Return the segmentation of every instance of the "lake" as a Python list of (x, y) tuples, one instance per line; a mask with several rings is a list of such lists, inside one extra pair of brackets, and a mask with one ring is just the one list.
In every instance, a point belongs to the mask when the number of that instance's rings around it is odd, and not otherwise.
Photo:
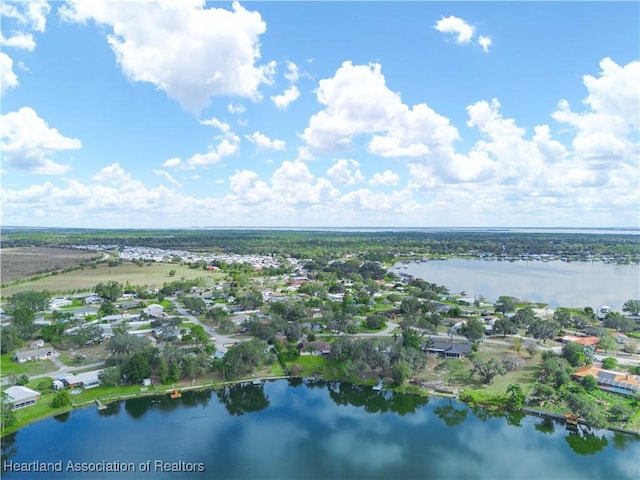
[(509, 261), (462, 259), (449, 259), (423, 262), (412, 262), (406, 265), (397, 264), (390, 270), (396, 274), (403, 273), (449, 288), (451, 293), (465, 292), (469, 295), (484, 295), (488, 301), (495, 301), (499, 296), (506, 295), (531, 301), (548, 303), (551, 308), (561, 307), (580, 307), (591, 306), (594, 310), (603, 305), (611, 306), (615, 310), (620, 311), (625, 300), (640, 298), (640, 266), (609, 264), (598, 262), (528, 261)]
[[(449, 479), (591, 479), (640, 479), (640, 442), (637, 437), (606, 431), (567, 431), (564, 425), (532, 416), (492, 416), (481, 410), (475, 412), (454, 400), (401, 395), (348, 384), (278, 380), (261, 385), (237, 385), (215, 391), (185, 392), (179, 400), (166, 396), (141, 398), (118, 402), (99, 412), (94, 406), (33, 424), (2, 440), (3, 478), (108, 479), (194, 478), (247, 479), (407, 479), (426, 478)], [(62, 467), (60, 472), (27, 474), (7, 471), (7, 465), (36, 461)], [(121, 469), (118, 473), (87, 473), (89, 469), (109, 467)]]

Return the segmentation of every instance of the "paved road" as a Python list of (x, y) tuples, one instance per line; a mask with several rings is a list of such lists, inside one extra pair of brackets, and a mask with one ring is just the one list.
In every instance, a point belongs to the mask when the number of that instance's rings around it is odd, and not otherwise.
[(214, 339), (214, 344), (217, 351), (225, 351), (228, 349), (225, 345), (238, 343), (238, 342), (250, 340), (247, 338), (236, 338), (232, 336), (220, 334), (212, 327), (202, 322), (193, 315), (173, 301), (176, 308), (176, 312), (181, 316), (185, 317), (192, 323), (202, 326), (207, 334)]

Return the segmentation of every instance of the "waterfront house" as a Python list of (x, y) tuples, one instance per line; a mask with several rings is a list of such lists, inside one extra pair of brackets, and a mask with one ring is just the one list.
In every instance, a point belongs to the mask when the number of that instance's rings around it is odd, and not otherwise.
[(596, 378), (600, 389), (622, 394), (625, 395), (632, 395), (636, 392), (640, 391), (640, 376), (611, 370), (606, 370), (593, 366), (588, 365), (580, 368), (572, 375), (580, 379), (590, 375)]
[(587, 346), (594, 346), (598, 344), (599, 338), (595, 336), (584, 337), (572, 335), (565, 335), (557, 339), (559, 342), (566, 343), (570, 342), (575, 343), (581, 344)]
[(24, 363), (28, 361), (37, 361), (49, 359), (55, 357), (59, 355), (57, 351), (52, 348), (42, 348), (33, 350), (19, 351), (15, 352), (14, 356), (14, 360), (20, 363)]
[(11, 386), (5, 390), (9, 400), (12, 404), (14, 410), (31, 406), (36, 404), (41, 394), (36, 391), (24, 386)]
[(469, 354), (472, 346), (470, 342), (457, 342), (437, 341), (433, 341), (430, 343), (425, 345), (428, 353), (434, 355), (445, 358), (459, 359), (463, 356)]
[(331, 351), (331, 347), (330, 343), (321, 341), (316, 341), (312, 342), (303, 342), (297, 346), (301, 355), (313, 355), (318, 356), (325, 355), (329, 355)]
[(100, 369), (76, 374), (72, 373), (64, 374), (58, 377), (53, 383), (53, 387), (56, 391), (62, 388), (85, 388), (85, 389), (97, 387), (100, 383), (99, 376), (102, 370)]

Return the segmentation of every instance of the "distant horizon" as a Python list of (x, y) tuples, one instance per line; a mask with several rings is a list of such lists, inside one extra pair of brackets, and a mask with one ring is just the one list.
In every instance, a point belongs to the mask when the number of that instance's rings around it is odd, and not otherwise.
[(561, 230), (568, 231), (611, 231), (640, 232), (640, 227), (538, 227), (516, 226), (471, 226), (459, 227), (437, 226), (422, 227), (410, 226), (338, 226), (295, 226), (291, 225), (273, 226), (200, 226), (178, 227), (87, 227), (65, 226), (50, 226), (40, 225), (36, 226), (14, 225), (0, 226), (0, 230), (5, 229), (23, 230), (36, 229), (67, 230), (101, 230), (110, 231), (117, 230), (149, 231), (160, 230), (296, 230), (321, 231), (326, 230), (349, 231), (419, 231), (426, 230), (449, 231), (507, 231), (522, 230), (555, 231)]

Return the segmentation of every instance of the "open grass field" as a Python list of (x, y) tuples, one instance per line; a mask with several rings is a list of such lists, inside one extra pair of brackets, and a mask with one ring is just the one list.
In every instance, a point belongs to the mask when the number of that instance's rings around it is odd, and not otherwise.
[[(95, 268), (86, 268), (44, 277), (40, 279), (2, 288), (2, 296), (7, 297), (19, 292), (30, 290), (41, 291), (45, 290), (54, 293), (63, 293), (75, 291), (89, 291), (99, 283), (105, 283), (109, 281), (116, 281), (124, 284), (128, 281), (131, 285), (146, 286), (153, 288), (160, 288), (165, 283), (183, 278), (188, 279), (202, 278), (211, 279), (212, 283), (223, 278), (224, 274), (196, 269), (191, 269), (186, 266), (167, 263), (152, 263), (141, 267), (135, 264), (127, 262), (121, 265), (111, 267), (106, 264), (100, 264)], [(177, 271), (173, 277), (168, 274), (172, 270)]]
[(77, 266), (83, 263), (87, 263), (102, 257), (100, 253), (64, 248), (42, 247), (17, 247), (0, 249), (0, 278), (2, 282), (6, 283), (44, 273)]
[(0, 355), (0, 373), (2, 377), (25, 374), (28, 375), (36, 375), (58, 371), (58, 367), (54, 363), (49, 360), (44, 360), (33, 362), (18, 363), (13, 360), (11, 352), (6, 354)]

